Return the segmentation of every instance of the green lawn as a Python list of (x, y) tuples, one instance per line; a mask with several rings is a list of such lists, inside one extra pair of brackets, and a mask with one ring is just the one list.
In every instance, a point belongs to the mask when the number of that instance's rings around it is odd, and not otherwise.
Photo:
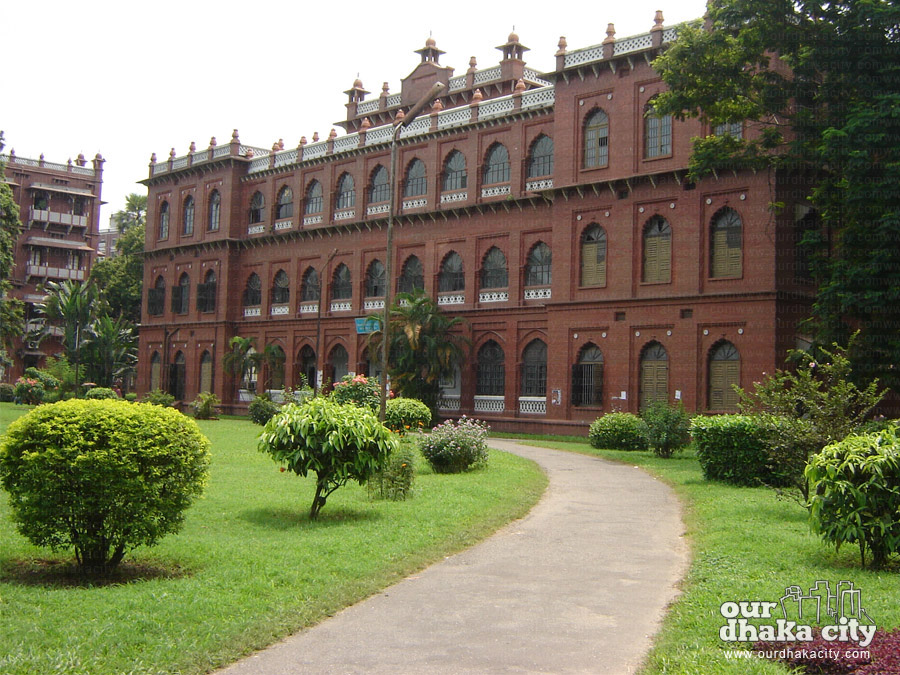
[(858, 547), (849, 545), (837, 553), (809, 530), (805, 509), (796, 503), (778, 499), (773, 491), (765, 488), (740, 488), (704, 480), (692, 450), (668, 460), (656, 458), (652, 453), (594, 450), (587, 443), (527, 442), (531, 444), (580, 452), (640, 466), (672, 485), (681, 499), (693, 560), (680, 597), (671, 608), (646, 664), (645, 673), (709, 674), (714, 673), (787, 673), (787, 669), (778, 664), (753, 660), (727, 661), (725, 654), (726, 644), (720, 641), (718, 631), (724, 621), (718, 608), (725, 601), (755, 600), (778, 601), (789, 584), (808, 588), (817, 580), (828, 580), (834, 586), (839, 580), (851, 580), (862, 593), (862, 603), (880, 630), (900, 626), (900, 577), (897, 566), (883, 572), (859, 569)]
[[(354, 484), (334, 492), (316, 523), (307, 519), (315, 483), (283, 472), (255, 447), (259, 427), (245, 421), (232, 419), (199, 423), (213, 444), (211, 479), (204, 497), (190, 510), (182, 533), (165, 538), (156, 548), (137, 550), (131, 558), (133, 572), (147, 578), (97, 586), (65, 585), (45, 571), (64, 556), (30, 546), (13, 528), (5, 495), (0, 500), (0, 672), (5, 674), (204, 673), (323, 618), (446, 555), (469, 546), (507, 522), (526, 513), (543, 492), (547, 479), (533, 463), (504, 453), (491, 452), (489, 468), (462, 475), (434, 475), (422, 461), (413, 499), (402, 502), (370, 501), (365, 489)], [(0, 431), (24, 409), (0, 403)]]

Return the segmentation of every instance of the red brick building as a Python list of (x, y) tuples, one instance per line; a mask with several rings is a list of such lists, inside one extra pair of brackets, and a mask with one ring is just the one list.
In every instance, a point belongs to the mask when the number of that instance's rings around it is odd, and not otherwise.
[[(795, 253), (797, 222), (804, 214), (802, 186), (775, 174), (731, 172), (693, 185), (685, 179), (692, 136), (711, 133), (753, 134), (748, 124), (715, 129), (652, 115), (652, 98), (665, 87), (649, 63), (664, 43), (677, 37), (660, 16), (647, 34), (617, 40), (611, 25), (603, 44), (571, 51), (561, 39), (554, 72), (540, 74), (526, 67), (523, 45), (513, 33), (502, 47), (500, 64), (454, 76), (432, 38), (418, 51), (421, 61), (393, 95), (386, 89), (370, 100), (358, 79), (347, 92), (345, 131), (288, 149), (279, 141), (270, 150), (242, 145), (236, 131), (230, 142), (151, 162), (144, 284), (148, 294), (140, 335), (139, 389), (166, 388), (186, 402), (208, 389), (230, 404), (238, 398), (238, 384), (221, 366), (231, 336), (255, 337), (258, 349), (273, 344), (285, 353), (285, 377), (265, 373), (244, 387), (296, 386), (300, 373), (336, 378), (347, 372), (370, 372), (366, 335), (357, 335), (354, 321), (383, 308), (391, 122), (439, 80), (447, 85), (437, 102), (400, 134), (392, 289), (423, 287), (447, 312), (465, 317), (472, 351), (457, 377), (445, 383), (441, 407), (448, 415), (475, 414), (500, 427), (577, 433), (600, 414), (615, 409), (635, 411), (650, 400), (682, 400), (690, 411), (726, 411), (737, 405), (731, 382), (745, 386), (782, 363), (786, 350), (796, 344), (798, 321), (806, 315), (813, 290)], [(787, 206), (775, 213), (768, 206), (778, 200)]]
[(23, 229), (18, 241), (12, 278), (13, 290), (12, 295), (25, 302), (26, 333), (13, 346), (13, 366), (6, 376), (6, 381), (14, 381), (28, 367), (42, 367), (45, 357), (62, 351), (59, 329), (48, 326), (33, 306), (44, 300), (43, 284), (49, 281), (87, 281), (94, 258), (100, 218), (103, 160), (99, 153), (89, 164), (82, 155), (66, 164), (47, 162), (42, 154), (39, 159), (20, 157), (12, 150), (0, 159), (5, 165), (5, 181), (12, 187), (14, 198), (19, 207)]

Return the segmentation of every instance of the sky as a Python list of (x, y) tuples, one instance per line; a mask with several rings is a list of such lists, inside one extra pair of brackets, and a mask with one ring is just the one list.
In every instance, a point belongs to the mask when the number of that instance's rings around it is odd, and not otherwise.
[(520, 0), (514, 3), (471, 2), (365, 3), (349, 0), (334, 5), (263, 0), (253, 2), (172, 0), (138, 3), (116, 0), (6, 2), (0, 27), (4, 72), (0, 94), (0, 127), (7, 143), (4, 152), (62, 163), (82, 152), (89, 161), (98, 152), (105, 158), (100, 225), (105, 228), (111, 214), (123, 208), (126, 194), (147, 190), (136, 182), (147, 177), (151, 153), (164, 161), (174, 146), (177, 156), (186, 155), (192, 140), (202, 150), (214, 135), (220, 145), (228, 142), (235, 128), (244, 144), (268, 148), (280, 138), (289, 149), (318, 131), (323, 140), (345, 115), (346, 91), (358, 76), (373, 99), (387, 80), (392, 94), (400, 92), (400, 83), (419, 63), (418, 50), (430, 34), (445, 53), (439, 63), (464, 75), (471, 55), (476, 57), (479, 70), (498, 64), (501, 54), (494, 47), (505, 43), (512, 29), (529, 50), (525, 55), (528, 67), (543, 72), (553, 69), (559, 36), (565, 36), (570, 50), (596, 45), (606, 37), (607, 23), (614, 23), (618, 39), (650, 30), (657, 8), (663, 11), (666, 26), (703, 16), (706, 0), (631, 0), (625, 3)]

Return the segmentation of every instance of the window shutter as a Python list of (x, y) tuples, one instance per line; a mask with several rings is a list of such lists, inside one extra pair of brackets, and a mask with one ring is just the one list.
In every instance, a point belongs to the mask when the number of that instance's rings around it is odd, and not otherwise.
[(723, 409), (729, 411), (735, 411), (738, 409), (739, 397), (732, 385), (739, 385), (740, 379), (740, 361), (729, 361), (723, 363), (724, 367), (723, 380), (724, 391), (723, 392)]
[(603, 385), (604, 363), (595, 363), (590, 365), (592, 366), (592, 372), (593, 400), (590, 402), (596, 405), (601, 405), (603, 400)]
[(671, 282), (671, 234), (658, 237), (657, 261), (658, 275), (657, 281), (662, 282)]
[(727, 276), (727, 263), (729, 251), (727, 245), (727, 233), (722, 229), (717, 229), (713, 232), (712, 277), (717, 278)]
[(726, 370), (727, 362), (721, 361), (711, 361), (709, 376), (710, 380), (709, 395), (709, 404), (710, 410), (725, 410), (725, 402)]
[(659, 238), (655, 236), (645, 236), (644, 245), (644, 282), (655, 282), (659, 280)]

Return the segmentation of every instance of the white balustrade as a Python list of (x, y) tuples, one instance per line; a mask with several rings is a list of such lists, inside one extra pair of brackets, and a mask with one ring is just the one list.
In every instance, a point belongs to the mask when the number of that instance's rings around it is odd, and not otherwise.
[(464, 192), (446, 193), (441, 195), (441, 204), (445, 204), (450, 203), (466, 201), (468, 198), (467, 192), (463, 191)]
[(504, 412), (505, 406), (505, 397), (501, 396), (482, 396), (476, 395), (474, 398), (474, 411), (478, 413), (500, 413)]
[(523, 92), (521, 105), (523, 110), (547, 107), (552, 107), (555, 102), (555, 88), (551, 86)]
[(652, 35), (648, 33), (643, 35), (636, 36), (615, 42), (613, 52), (614, 55), (620, 55), (652, 47)]
[(510, 194), (510, 185), (503, 185), (494, 187), (482, 188), (481, 195), (483, 197), (492, 197), (506, 195)]
[(498, 302), (505, 302), (509, 300), (509, 295), (508, 291), (481, 291), (479, 294), (479, 302), (485, 303)]
[(477, 71), (474, 75), (474, 82), (475, 86), (500, 79), (502, 76), (502, 71), (500, 66), (496, 66), (494, 67)]
[(272, 305), (270, 312), (271, 316), (284, 316), (289, 315), (290, 312), (289, 305)]
[(359, 102), (357, 105), (357, 115), (362, 115), (377, 111), (379, 106), (379, 99), (372, 99), (374, 100)]
[(549, 189), (553, 187), (553, 179), (545, 179), (542, 180), (526, 182), (526, 190), (534, 192)]
[(352, 311), (352, 306), (351, 302), (347, 301), (333, 301), (330, 306), (331, 312), (346, 311)]
[(513, 99), (511, 96), (504, 97), (488, 101), (480, 105), (478, 111), (478, 121), (505, 115), (513, 111), (515, 107)]
[(318, 313), (318, 303), (306, 304), (301, 304), (299, 308), (300, 313), (303, 314)]
[(550, 286), (545, 288), (529, 288), (524, 290), (524, 300), (532, 300), (551, 299), (551, 290)]
[(408, 210), (420, 208), (427, 206), (427, 198), (419, 198), (417, 199), (406, 200), (402, 202), (402, 210), (406, 211)]
[(344, 211), (339, 211), (335, 212), (334, 217), (334, 221), (352, 220), (355, 216), (355, 210), (348, 210)]
[(273, 228), (277, 231), (288, 230), (293, 228), (293, 223), (291, 219), (286, 219), (284, 220), (280, 220), (275, 222)]
[(373, 216), (371, 215), (385, 214), (389, 213), (389, 204), (380, 204), (382, 205), (369, 206), (366, 210), (367, 215)]
[(464, 304), (465, 300), (464, 294), (443, 294), (445, 295), (438, 294), (438, 305), (442, 306), (447, 305)]
[(261, 307), (246, 307), (243, 311), (243, 316), (246, 318), (257, 317), (261, 317)]
[(248, 235), (264, 233), (266, 228), (264, 224), (256, 224), (248, 227)]
[(446, 394), (441, 393), (439, 397), (438, 406), (439, 409), (445, 411), (460, 411), (460, 395)]
[(367, 299), (364, 302), (364, 310), (369, 311), (383, 309), (384, 307), (384, 299), (377, 300), (373, 300)]
[(314, 215), (312, 216), (304, 216), (303, 222), (304, 226), (307, 226), (321, 224), (323, 221), (323, 215)]
[(518, 398), (519, 404), (519, 412), (522, 414), (546, 414), (546, 397), (523, 397)]

